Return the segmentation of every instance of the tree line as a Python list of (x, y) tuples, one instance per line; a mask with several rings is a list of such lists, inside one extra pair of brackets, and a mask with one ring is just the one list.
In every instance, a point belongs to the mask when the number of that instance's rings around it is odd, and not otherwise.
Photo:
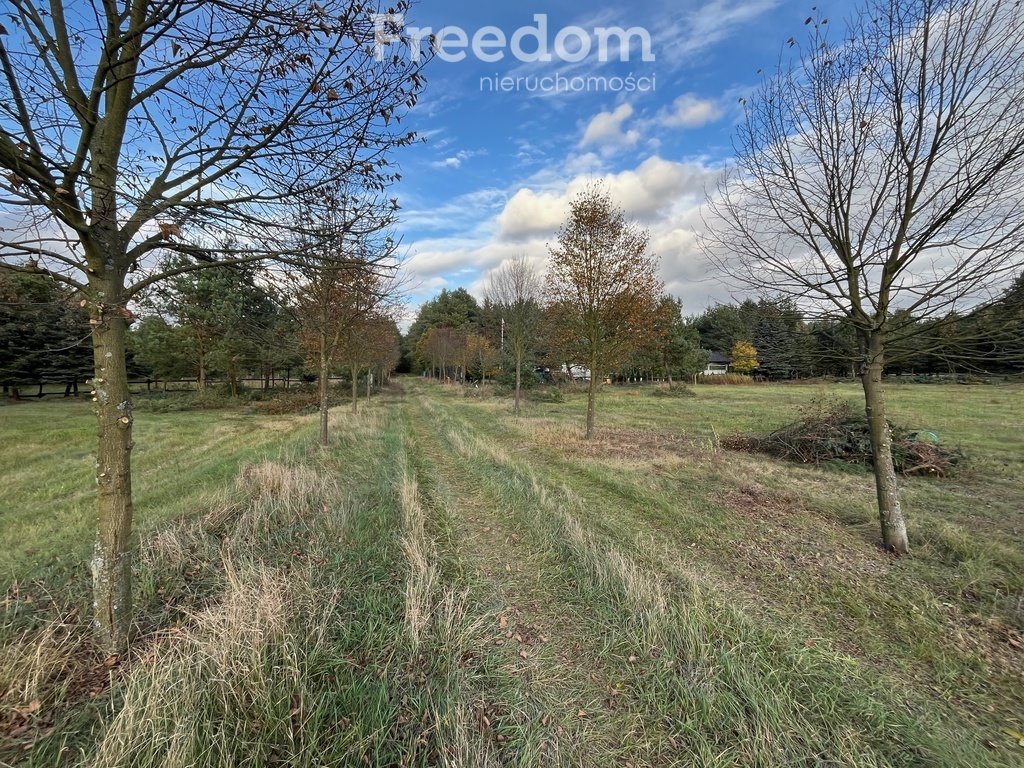
[[(779, 380), (829, 376), (857, 376), (863, 353), (855, 324), (847, 318), (815, 318), (800, 308), (794, 299), (785, 296), (712, 306), (691, 319), (703, 348), (729, 357), (738, 343), (746, 342), (756, 350), (756, 363), (750, 370), (765, 379)], [(886, 373), (949, 374), (1019, 374), (1024, 372), (1024, 276), (996, 298), (963, 312), (951, 312), (935, 319), (896, 313), (903, 331), (892, 340), (885, 367)]]
[[(263, 282), (257, 269), (246, 267), (185, 273), (169, 280), (140, 302), (139, 317), (127, 335), (126, 360), (129, 378), (159, 385), (188, 380), (201, 393), (216, 385), (236, 397), (243, 380), (258, 380), (262, 390), (295, 382), (315, 382), (319, 363), (302, 316), (304, 297)], [(65, 385), (65, 395), (80, 395), (79, 387), (93, 376), (89, 318), (75, 292), (43, 276), (0, 272), (0, 381), (8, 397), (39, 396), (45, 384)], [(350, 321), (351, 339), (334, 358), (328, 374), (358, 380), (365, 375), (382, 382), (399, 363), (400, 332), (393, 316), (378, 314), (364, 323)]]

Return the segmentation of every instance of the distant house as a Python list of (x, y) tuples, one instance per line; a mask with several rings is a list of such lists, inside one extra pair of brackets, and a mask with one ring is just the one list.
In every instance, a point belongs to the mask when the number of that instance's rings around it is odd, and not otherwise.
[(563, 364), (561, 371), (562, 375), (567, 377), (574, 381), (590, 381), (590, 370), (582, 366), (578, 366), (574, 365), (570, 367)]
[(729, 357), (720, 354), (716, 352), (709, 352), (707, 365), (703, 372), (703, 375), (718, 375), (727, 373), (731, 360)]

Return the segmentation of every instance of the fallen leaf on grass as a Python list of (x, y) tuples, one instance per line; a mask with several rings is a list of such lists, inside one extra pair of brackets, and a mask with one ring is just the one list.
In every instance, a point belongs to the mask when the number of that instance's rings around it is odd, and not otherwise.
[(1024, 747), (1024, 734), (1020, 733), (1020, 732), (1010, 728), (1004, 728), (1003, 731), (1012, 738), (1016, 740), (1019, 746)]
[(33, 699), (30, 703), (23, 707), (16, 708), (17, 712), (22, 715), (26, 715), (34, 713), (40, 710), (41, 706), (41, 701), (38, 699)]

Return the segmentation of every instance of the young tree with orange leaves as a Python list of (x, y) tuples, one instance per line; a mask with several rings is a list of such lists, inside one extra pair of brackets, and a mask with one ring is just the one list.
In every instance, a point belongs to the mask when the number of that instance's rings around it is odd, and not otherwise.
[(550, 260), (546, 283), (547, 300), (551, 306), (558, 306), (562, 335), (577, 352), (578, 359), (585, 360), (589, 369), (589, 380), (586, 425), (586, 439), (593, 438), (598, 380), (602, 373), (623, 364), (635, 350), (647, 342), (653, 326), (657, 300), (663, 287), (656, 274), (657, 258), (647, 254), (649, 234), (627, 218), (602, 185), (598, 183), (587, 187), (570, 202), (570, 218), (559, 231), (556, 244), (549, 246)]

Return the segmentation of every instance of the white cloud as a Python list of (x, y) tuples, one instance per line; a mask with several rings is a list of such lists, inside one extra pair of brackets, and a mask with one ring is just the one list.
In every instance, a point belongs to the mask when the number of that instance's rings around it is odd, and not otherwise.
[[(651, 219), (666, 212), (681, 201), (691, 205), (698, 205), (703, 201), (705, 188), (716, 179), (719, 171), (697, 163), (668, 161), (655, 155), (645, 160), (635, 169), (605, 176), (611, 197), (618, 202), (628, 214), (643, 219)], [(574, 195), (587, 181), (577, 178), (570, 186), (570, 190)]]
[(520, 239), (532, 235), (554, 232), (564, 220), (568, 210), (568, 202), (564, 195), (547, 192), (537, 192), (529, 188), (523, 188), (516, 192), (509, 200), (497, 218), (499, 236), (509, 239)]
[(467, 160), (479, 155), (486, 154), (485, 150), (461, 150), (452, 155), (441, 160), (430, 163), (431, 167), (437, 169), (445, 168), (458, 169)]
[(651, 252), (659, 256), (661, 276), (669, 292), (682, 298), (687, 312), (700, 312), (709, 302), (727, 300), (728, 291), (708, 275), (704, 260), (697, 250), (695, 232), (701, 225), (700, 212), (705, 200), (705, 189), (713, 187), (721, 169), (699, 161), (673, 162), (653, 154), (635, 167), (616, 173), (598, 173), (593, 170), (572, 174), (565, 169), (579, 163), (579, 157), (570, 157), (560, 169), (549, 169), (516, 188), (500, 210), (478, 222), (470, 237), (426, 240), (411, 245), (415, 254), (405, 265), (424, 290), (417, 292), (418, 297), (429, 298), (424, 289), (442, 276), (465, 275), (464, 285), (479, 298), (485, 296), (488, 274), (508, 260), (523, 254), (542, 269), (548, 259), (547, 247), (568, 215), (570, 199), (595, 180), (602, 180), (615, 202), (651, 232)]
[(659, 122), (664, 126), (672, 128), (697, 128), (717, 120), (725, 113), (720, 105), (714, 100), (700, 98), (693, 94), (687, 93), (676, 98), (670, 108), (659, 117)]
[(490, 187), (485, 187), (453, 198), (442, 205), (429, 206), (422, 200), (403, 196), (400, 201), (402, 206), (402, 222), (408, 226), (428, 230), (449, 230), (456, 228), (469, 229), (489, 215), (496, 215), (504, 205), (507, 199), (506, 190)]
[(634, 145), (640, 139), (640, 132), (634, 129), (623, 131), (623, 123), (633, 115), (633, 107), (628, 104), (622, 104), (611, 112), (601, 112), (592, 118), (585, 129), (583, 137), (580, 143), (582, 147), (593, 145), (601, 147), (621, 147)]
[(778, 6), (780, 0), (714, 0), (699, 4), (697, 10), (660, 21), (655, 34), (655, 48), (658, 53), (658, 61), (676, 67), (690, 61), (693, 57), (743, 29), (744, 25)]

